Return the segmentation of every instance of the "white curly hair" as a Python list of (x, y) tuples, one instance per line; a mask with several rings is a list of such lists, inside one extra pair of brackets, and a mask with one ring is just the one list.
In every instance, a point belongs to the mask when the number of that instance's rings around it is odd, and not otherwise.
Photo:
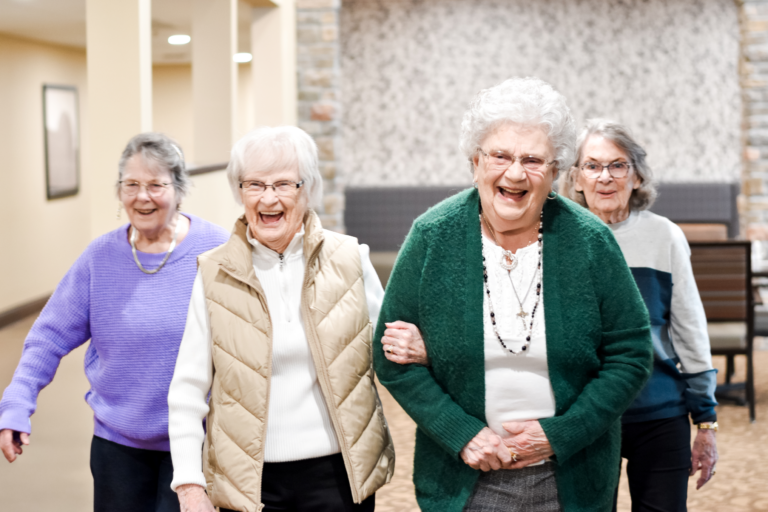
[(558, 92), (549, 84), (535, 77), (509, 79), (493, 87), (481, 91), (471, 103), (462, 120), (459, 148), (469, 161), (473, 171), (473, 160), (485, 138), (498, 127), (505, 124), (515, 124), (543, 127), (555, 150), (555, 160), (558, 171), (567, 170), (575, 160), (576, 132), (575, 124), (564, 96)]

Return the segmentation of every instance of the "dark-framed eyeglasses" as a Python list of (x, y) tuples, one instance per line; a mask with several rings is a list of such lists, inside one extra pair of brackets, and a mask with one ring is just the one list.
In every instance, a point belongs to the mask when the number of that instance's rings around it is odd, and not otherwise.
[(627, 176), (632, 166), (630, 163), (622, 161), (616, 161), (605, 165), (592, 161), (588, 161), (581, 165), (582, 174), (587, 178), (592, 179), (596, 179), (600, 177), (605, 169), (608, 171), (609, 175), (615, 179), (620, 179)]
[(247, 193), (256, 195), (263, 194), (268, 188), (272, 188), (277, 195), (286, 196), (292, 194), (304, 184), (304, 180), (298, 182), (287, 180), (283, 180), (270, 184), (258, 181), (249, 180), (240, 182), (240, 187)]
[(526, 171), (537, 172), (544, 170), (555, 161), (547, 162), (544, 158), (533, 155), (523, 155), (519, 157), (512, 156), (500, 151), (493, 151), (489, 154), (478, 147), (479, 152), (485, 157), (488, 167), (495, 172), (504, 172), (512, 166), (517, 160)]
[(152, 197), (159, 197), (163, 195), (168, 187), (172, 183), (153, 182), (145, 184), (137, 181), (129, 180), (118, 181), (121, 193), (127, 196), (137, 196), (142, 186), (146, 188), (148, 194)]

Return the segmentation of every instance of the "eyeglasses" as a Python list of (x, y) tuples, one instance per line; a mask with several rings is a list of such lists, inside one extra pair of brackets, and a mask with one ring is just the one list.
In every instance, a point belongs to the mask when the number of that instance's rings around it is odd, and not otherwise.
[(142, 186), (146, 188), (148, 194), (152, 197), (156, 198), (162, 196), (165, 192), (170, 183), (161, 183), (155, 182), (144, 184), (137, 181), (119, 181), (121, 193), (127, 196), (137, 196)]
[(615, 179), (620, 179), (627, 176), (632, 165), (630, 163), (621, 161), (612, 162), (606, 165), (590, 161), (582, 164), (581, 169), (585, 177), (591, 179), (596, 179), (600, 177), (605, 169), (608, 171), (609, 175)]
[(240, 182), (240, 188), (250, 194), (256, 195), (263, 194), (270, 186), (276, 194), (280, 196), (287, 196), (293, 193), (302, 186), (304, 182), (303, 180), (298, 182), (286, 180), (282, 180), (271, 184), (264, 183), (259, 181), (244, 181)]
[(480, 153), (486, 158), (489, 168), (496, 172), (504, 172), (512, 166), (517, 160), (526, 171), (535, 172), (541, 171), (556, 161), (546, 162), (543, 158), (531, 155), (526, 155), (518, 157), (508, 155), (500, 151), (489, 154), (479, 148)]

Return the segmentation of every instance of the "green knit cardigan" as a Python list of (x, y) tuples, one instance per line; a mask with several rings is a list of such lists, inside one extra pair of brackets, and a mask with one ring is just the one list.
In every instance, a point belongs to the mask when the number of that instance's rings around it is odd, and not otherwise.
[[(476, 483), (479, 473), (460, 460), (459, 452), (485, 425), (485, 398), (482, 255), (478, 192), (471, 188), (445, 200), (417, 219), (402, 246), (388, 283), (374, 340), (374, 364), (379, 380), (417, 424), (413, 479), (420, 508), (428, 512), (461, 512)], [(652, 373), (652, 347), (648, 313), (623, 256), (609, 228), (585, 209), (559, 196), (545, 203), (543, 219), (543, 287), (548, 369), (555, 400), (555, 416), (540, 421), (555, 454), (555, 470), (560, 502), (566, 512), (610, 510), (619, 474), (621, 433), (619, 418)], [(381, 344), (385, 324), (399, 319), (417, 325), (423, 333), (431, 366), (394, 364), (384, 357)]]

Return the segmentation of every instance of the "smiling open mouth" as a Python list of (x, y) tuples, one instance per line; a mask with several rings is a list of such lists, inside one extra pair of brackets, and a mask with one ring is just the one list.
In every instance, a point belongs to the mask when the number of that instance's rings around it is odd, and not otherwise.
[(278, 223), (283, 216), (285, 212), (259, 212), (259, 216), (261, 220), (264, 224), (274, 224)]
[(503, 187), (497, 187), (501, 195), (506, 198), (517, 200), (522, 199), (526, 195), (528, 191), (526, 190), (515, 189), (511, 189)]
[(134, 211), (141, 215), (150, 215), (156, 211), (156, 209), (135, 209), (134, 207)]

